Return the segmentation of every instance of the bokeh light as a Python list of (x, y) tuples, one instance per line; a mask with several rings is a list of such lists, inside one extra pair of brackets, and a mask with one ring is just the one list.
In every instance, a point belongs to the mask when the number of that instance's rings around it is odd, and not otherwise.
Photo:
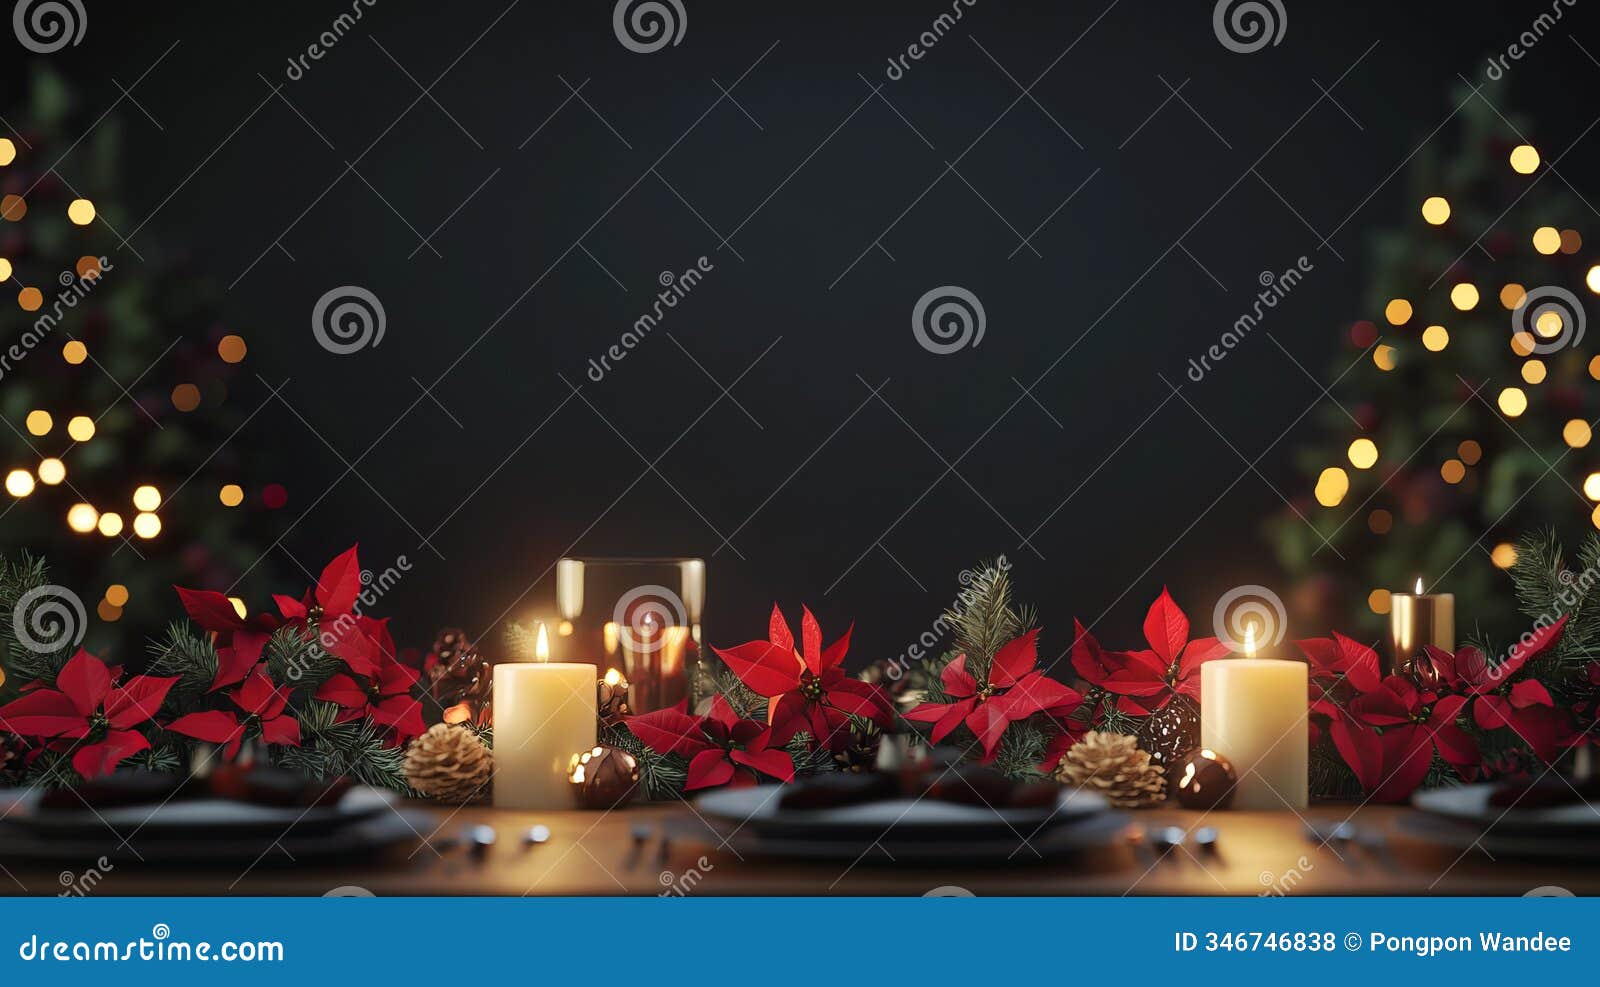
[(88, 353), (86, 345), (80, 341), (72, 340), (63, 345), (62, 354), (63, 358), (69, 365), (80, 365), (87, 359)]
[(49, 412), (42, 409), (36, 409), (29, 412), (25, 420), (26, 427), (30, 434), (37, 436), (47, 435), (53, 427), (53, 419)]
[(1451, 208), (1448, 201), (1444, 198), (1439, 196), (1432, 196), (1423, 201), (1421, 208), (1421, 213), (1426, 222), (1432, 225), (1441, 225), (1449, 219)]
[(67, 522), (70, 529), (79, 533), (87, 533), (95, 530), (98, 522), (98, 513), (94, 507), (86, 503), (76, 503), (67, 511)]
[(1515, 547), (1511, 544), (1502, 542), (1496, 545), (1490, 553), (1492, 564), (1499, 569), (1508, 569), (1515, 565), (1518, 557)]
[(1514, 148), (1510, 153), (1509, 160), (1512, 169), (1519, 174), (1530, 174), (1537, 169), (1540, 162), (1540, 156), (1535, 148), (1527, 144), (1522, 144)]
[(1463, 282), (1453, 286), (1451, 290), (1451, 302), (1459, 310), (1467, 311), (1476, 307), (1480, 300), (1479, 291), (1475, 285)]
[(161, 501), (161, 494), (155, 486), (149, 485), (142, 485), (136, 488), (132, 496), (132, 503), (140, 512), (153, 512), (159, 508)]
[(1317, 500), (1323, 507), (1335, 507), (1340, 503), (1348, 492), (1349, 484), (1348, 474), (1340, 467), (1330, 467), (1323, 470), (1319, 477), (1314, 492)]
[(100, 515), (98, 523), (98, 529), (101, 534), (107, 537), (116, 537), (122, 532), (124, 523), (120, 514), (113, 512), (108, 512)]
[(41, 460), (37, 472), (40, 482), (52, 486), (58, 485), (64, 481), (66, 476), (66, 469), (63, 461), (58, 458), (51, 457)]
[(1518, 387), (1505, 387), (1498, 396), (1497, 403), (1502, 413), (1511, 418), (1518, 417), (1526, 411), (1528, 402), (1525, 393)]
[(1347, 454), (1352, 465), (1363, 470), (1371, 468), (1376, 462), (1378, 458), (1378, 450), (1375, 444), (1370, 438), (1356, 438), (1348, 447)]
[(1561, 247), (1561, 234), (1554, 227), (1543, 226), (1534, 231), (1532, 238), (1532, 245), (1537, 252), (1543, 255), (1554, 255)]
[(226, 484), (219, 489), (219, 501), (226, 507), (230, 508), (239, 506), (243, 502), (244, 496), (242, 488), (236, 484)]
[(1412, 305), (1408, 300), (1397, 298), (1389, 301), (1385, 308), (1385, 317), (1390, 324), (1398, 326), (1404, 324), (1409, 321), (1413, 313)]
[(1530, 359), (1521, 366), (1521, 375), (1528, 384), (1538, 384), (1543, 382), (1547, 375), (1547, 368), (1542, 360)]
[(1421, 338), (1424, 346), (1427, 350), (1434, 352), (1442, 351), (1448, 346), (1450, 337), (1448, 332), (1443, 325), (1431, 325), (1424, 331)]
[(35, 488), (34, 476), (29, 471), (21, 469), (13, 469), (7, 473), (4, 481), (7, 493), (16, 498), (21, 498), (29, 496)]
[(133, 524), (134, 533), (140, 538), (149, 539), (156, 537), (161, 532), (161, 521), (156, 514), (147, 512), (136, 515)]
[(93, 438), (96, 429), (94, 421), (86, 416), (80, 415), (70, 418), (67, 427), (68, 434), (75, 442), (86, 442)]
[(82, 198), (76, 198), (68, 205), (68, 216), (72, 223), (81, 226), (89, 225), (95, 218), (95, 207), (90, 200)]

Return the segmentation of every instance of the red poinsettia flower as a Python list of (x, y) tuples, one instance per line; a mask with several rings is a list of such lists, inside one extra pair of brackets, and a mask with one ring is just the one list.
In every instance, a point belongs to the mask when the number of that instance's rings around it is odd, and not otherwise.
[(818, 744), (838, 751), (850, 743), (849, 715), (861, 716), (888, 730), (893, 724), (893, 705), (881, 688), (852, 677), (840, 667), (848, 648), (851, 629), (824, 650), (819, 622), (806, 607), (802, 614), (802, 651), (796, 651), (794, 636), (776, 603), (769, 621), (769, 641), (754, 641), (729, 649), (713, 649), (735, 675), (756, 694), (769, 698), (769, 720), (773, 728), (773, 738), (782, 744), (802, 730), (810, 733)]
[(253, 727), (266, 743), (298, 747), (301, 742), (298, 720), (286, 710), (290, 690), (284, 687), (275, 687), (263, 669), (257, 666), (246, 678), (242, 684), (227, 694), (238, 711), (217, 710), (192, 713), (175, 720), (165, 728), (169, 731), (201, 740), (225, 745), (224, 758), (230, 761), (236, 756), (249, 729)]
[(956, 700), (950, 703), (924, 703), (904, 714), (908, 720), (934, 724), (930, 739), (937, 744), (963, 723), (980, 740), (986, 761), (994, 757), (1007, 727), (1041, 711), (1064, 721), (1082, 702), (1081, 694), (1037, 670), (1037, 628), (1003, 645), (993, 657), (982, 686), (966, 667), (967, 655), (959, 655), (945, 666), (940, 675), (945, 693)]
[(194, 590), (174, 586), (186, 611), (194, 623), (216, 636), (215, 645), (218, 658), (218, 669), (209, 690), (214, 692), (241, 681), (259, 661), (272, 632), (278, 625), (277, 619), (266, 613), (252, 618), (241, 617), (231, 600), (223, 593), (207, 590)]
[(418, 673), (397, 660), (393, 643), (385, 620), (375, 622), (382, 636), (376, 640), (362, 633), (359, 640), (352, 640), (350, 647), (364, 649), (363, 658), (375, 669), (371, 675), (359, 678), (341, 673), (333, 675), (318, 688), (314, 698), (338, 704), (344, 711), (338, 719), (343, 721), (367, 717), (377, 724), (391, 728), (391, 739), (396, 746), (425, 731), (420, 704), (411, 694), (419, 679)]
[(372, 649), (360, 638), (376, 636), (374, 627), (378, 621), (354, 612), (362, 586), (357, 546), (353, 546), (327, 564), (316, 583), (300, 600), (280, 594), (273, 594), (286, 625), (311, 628), (316, 634), (323, 649), (341, 659), (358, 675), (371, 676), (377, 671)]
[(72, 767), (86, 780), (107, 774), (126, 758), (150, 747), (148, 739), (134, 727), (152, 720), (177, 677), (135, 676), (121, 685), (114, 685), (114, 676), (101, 660), (80, 649), (57, 675), (54, 689), (38, 687), (0, 709), (0, 729), (27, 737), (55, 739), (47, 748), (59, 751), (73, 750)]
[(1077, 625), (1071, 656), (1075, 670), (1087, 681), (1119, 696), (1117, 707), (1130, 715), (1144, 715), (1166, 706), (1176, 694), (1200, 699), (1200, 668), (1203, 663), (1227, 655), (1230, 646), (1212, 636), (1189, 640), (1189, 621), (1165, 587), (1147, 613), (1142, 629), (1150, 649), (1124, 652), (1105, 652), (1087, 632)]
[(1458, 695), (1438, 695), (1420, 690), (1404, 676), (1390, 675), (1370, 691), (1354, 698), (1343, 713), (1335, 716), (1328, 729), (1335, 745), (1362, 785), (1376, 802), (1394, 802), (1406, 799), (1426, 777), (1435, 751), (1467, 781), (1475, 777), (1482, 757), (1476, 742), (1459, 724), (1468, 698)]
[(1379, 658), (1373, 649), (1335, 631), (1330, 638), (1297, 640), (1295, 644), (1308, 659), (1309, 668), (1311, 711), (1331, 716), (1337, 715), (1339, 708), (1357, 696), (1368, 693), (1378, 688), (1382, 679)]
[(774, 731), (755, 720), (740, 719), (723, 697), (713, 697), (710, 715), (703, 717), (690, 716), (680, 705), (628, 718), (627, 725), (639, 740), (659, 753), (676, 753), (690, 758), (685, 786), (686, 791), (732, 784), (736, 787), (753, 784), (763, 775), (788, 783), (794, 779), (793, 759), (787, 751), (769, 748)]
[(1463, 647), (1453, 655), (1430, 646), (1425, 649), (1426, 669), (1446, 687), (1465, 694), (1472, 704), (1472, 719), (1482, 730), (1510, 729), (1542, 760), (1549, 763), (1582, 737), (1568, 711), (1560, 709), (1544, 684), (1534, 677), (1518, 677), (1530, 662), (1558, 644), (1568, 618), (1564, 616), (1551, 624), (1528, 633), (1511, 648), (1505, 660), (1494, 664), (1479, 647)]

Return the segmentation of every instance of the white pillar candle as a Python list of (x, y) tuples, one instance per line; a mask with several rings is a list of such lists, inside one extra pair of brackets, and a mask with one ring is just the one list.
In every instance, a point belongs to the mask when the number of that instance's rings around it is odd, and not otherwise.
[(497, 808), (550, 810), (575, 807), (567, 773), (573, 754), (593, 748), (597, 739), (597, 666), (585, 663), (534, 662), (497, 663), (493, 670), (494, 777), (493, 802)]
[(1232, 805), (1236, 809), (1271, 810), (1306, 807), (1308, 798), (1308, 664), (1291, 660), (1245, 657), (1213, 660), (1202, 665), (1202, 713), (1201, 744), (1226, 758), (1234, 767), (1238, 778)]

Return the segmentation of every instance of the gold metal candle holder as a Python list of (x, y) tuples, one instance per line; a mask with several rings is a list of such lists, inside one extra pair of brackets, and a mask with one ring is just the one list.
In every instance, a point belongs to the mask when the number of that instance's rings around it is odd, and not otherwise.
[(1391, 626), (1392, 664), (1382, 669), (1384, 673), (1414, 674), (1429, 670), (1432, 664), (1425, 661), (1424, 646), (1431, 645), (1446, 652), (1454, 652), (1455, 646), (1454, 595), (1446, 593), (1424, 593), (1420, 577), (1414, 593), (1391, 593)]

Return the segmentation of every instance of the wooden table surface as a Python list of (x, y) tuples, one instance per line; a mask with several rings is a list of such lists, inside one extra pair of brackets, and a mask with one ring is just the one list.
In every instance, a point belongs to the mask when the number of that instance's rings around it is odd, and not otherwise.
[[(1522, 895), (1539, 886), (1558, 886), (1579, 894), (1600, 894), (1600, 866), (1489, 859), (1484, 853), (1441, 849), (1410, 839), (1394, 825), (1407, 809), (1388, 807), (1313, 806), (1303, 818), (1323, 827), (1350, 818), (1363, 832), (1384, 834), (1379, 846), (1324, 847), (1306, 836), (1306, 823), (1290, 812), (1198, 812), (1158, 809), (1131, 813), (1132, 827), (1209, 825), (1219, 830), (1215, 853), (1186, 847), (1160, 855), (1131, 841), (1073, 858), (982, 867), (952, 859), (947, 866), (930, 867), (883, 863), (807, 863), (739, 857), (729, 850), (676, 837), (663, 853), (659, 835), (666, 820), (693, 816), (678, 804), (637, 806), (611, 812), (514, 812), (476, 806), (452, 811), (427, 806), (437, 828), (431, 840), (378, 860), (314, 866), (267, 858), (241, 875), (241, 867), (196, 870), (123, 863), (97, 881), (94, 895), (318, 895), (352, 885), (379, 895), (653, 895), (674, 884), (696, 895), (921, 895), (951, 885), (979, 895), (1256, 895), (1278, 891), (1296, 894)], [(58, 894), (68, 875), (59, 868), (8, 861), (0, 882), (11, 894)], [(494, 827), (499, 841), (484, 854), (475, 854), (464, 842), (436, 847), (480, 822)], [(552, 837), (542, 845), (526, 845), (521, 835), (537, 822), (549, 827)], [(641, 846), (632, 835), (642, 825), (653, 835)]]

